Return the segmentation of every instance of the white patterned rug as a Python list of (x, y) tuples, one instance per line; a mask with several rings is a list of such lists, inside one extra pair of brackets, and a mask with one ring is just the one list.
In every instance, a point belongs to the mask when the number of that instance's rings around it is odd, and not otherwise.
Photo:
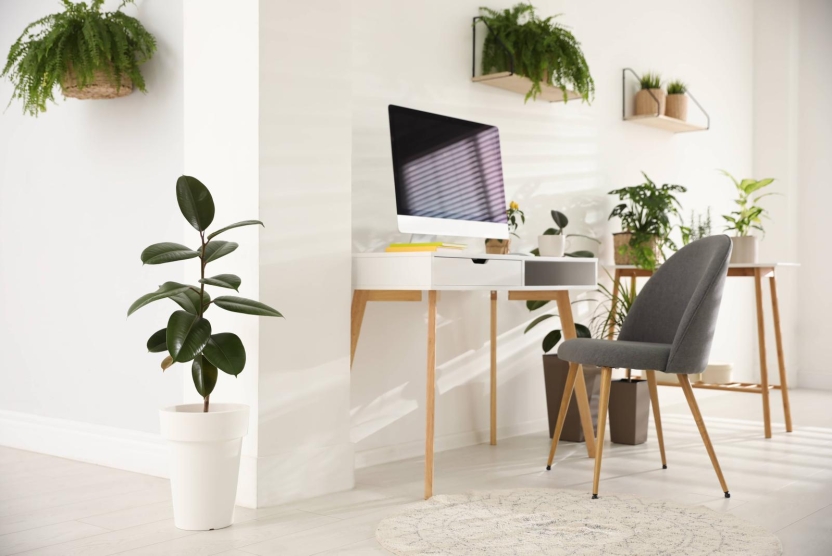
[(427, 501), (411, 505), (403, 512), (384, 519), (378, 526), (376, 537), (382, 546), (398, 555), (489, 556), (519, 556), (662, 555), (685, 556), (716, 555), (779, 555), (783, 552), (777, 536), (729, 514), (720, 513), (701, 506), (688, 507), (668, 502), (620, 495), (602, 495), (600, 499), (592, 500), (587, 492), (549, 489), (519, 489), (512, 490), (472, 492), (460, 495), (438, 495)]

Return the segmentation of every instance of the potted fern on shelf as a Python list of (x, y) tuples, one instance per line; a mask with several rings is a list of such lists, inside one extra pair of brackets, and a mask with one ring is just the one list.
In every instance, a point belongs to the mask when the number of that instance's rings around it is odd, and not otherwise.
[(93, 0), (89, 3), (62, 0), (64, 11), (46, 16), (28, 25), (10, 49), (1, 76), (9, 78), (14, 87), (12, 98), (22, 100), (24, 113), (35, 116), (46, 111), (48, 101), (54, 102), (54, 91), (59, 86), (65, 97), (81, 99), (112, 99), (130, 94), (134, 87), (146, 93), (145, 81), (138, 67), (150, 59), (156, 50), (156, 41), (137, 19), (123, 13), (122, 8), (134, 0), (123, 0), (115, 12), (101, 12), (104, 0)]
[(542, 94), (544, 87), (555, 87), (561, 90), (564, 102), (568, 102), (570, 90), (586, 103), (591, 102), (595, 89), (594, 82), (579, 42), (567, 28), (555, 21), (556, 16), (541, 18), (536, 15), (535, 8), (530, 4), (522, 3), (501, 11), (480, 7), (481, 15), (489, 30), (483, 43), (482, 62), (482, 74), (511, 71), (532, 81), (524, 100), (535, 99)]
[(232, 312), (265, 317), (283, 317), (278, 311), (260, 302), (238, 296), (222, 295), (214, 298), (205, 290), (207, 286), (238, 291), (242, 280), (234, 274), (206, 275), (207, 265), (237, 250), (238, 243), (216, 239), (221, 234), (238, 227), (264, 224), (257, 220), (246, 220), (207, 232), (214, 219), (215, 207), (209, 190), (196, 178), (182, 175), (176, 182), (176, 196), (182, 215), (199, 234), (200, 244), (195, 248), (170, 242), (152, 244), (141, 253), (142, 263), (154, 265), (199, 258), (199, 276), (196, 284), (165, 282), (155, 291), (142, 296), (129, 307), (128, 315), (153, 302), (169, 299), (180, 307), (170, 315), (165, 327), (153, 333), (147, 341), (148, 352), (165, 354), (161, 362), (162, 372), (178, 363), (189, 364), (194, 387), (203, 399), (203, 403), (179, 405), (160, 410), (162, 435), (171, 443), (171, 481), (175, 526), (187, 530), (210, 530), (229, 526), (232, 522), (239, 470), (242, 437), (247, 434), (249, 407), (241, 404), (210, 404), (210, 397), (217, 383), (219, 370), (236, 378), (245, 368), (246, 354), (242, 340), (234, 333), (214, 331), (205, 313), (213, 307)]

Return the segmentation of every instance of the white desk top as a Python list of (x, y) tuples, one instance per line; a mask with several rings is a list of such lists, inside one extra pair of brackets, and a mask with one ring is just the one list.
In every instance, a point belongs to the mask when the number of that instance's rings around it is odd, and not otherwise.
[[(729, 264), (729, 268), (762, 268), (785, 267), (799, 267), (801, 263), (789, 262), (759, 262), (757, 263), (735, 263)], [(611, 269), (617, 269), (626, 270), (639, 268), (634, 265), (604, 265), (604, 268)]]

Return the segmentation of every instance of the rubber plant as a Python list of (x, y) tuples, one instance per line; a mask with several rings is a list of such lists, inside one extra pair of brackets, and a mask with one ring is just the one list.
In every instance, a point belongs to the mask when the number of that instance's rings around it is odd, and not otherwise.
[[(555, 210), (551, 210), (551, 216), (555, 225), (544, 231), (543, 235), (563, 235), (567, 238), (576, 237), (581, 237), (600, 244), (599, 240), (590, 236), (579, 234), (565, 234), (565, 229), (569, 223), (568, 217), (562, 212)], [(596, 256), (594, 252), (586, 250), (576, 250), (578, 251), (564, 253), (564, 256), (580, 258), (592, 258)], [(536, 248), (530, 252), (536, 256), (539, 256), (539, 248)]]
[(482, 58), (482, 74), (513, 70), (517, 74), (528, 78), (533, 82), (524, 100), (534, 99), (542, 92), (541, 84), (553, 85), (563, 91), (564, 102), (568, 101), (568, 89), (577, 92), (584, 102), (591, 103), (595, 90), (594, 82), (579, 42), (567, 28), (555, 21), (558, 15), (539, 19), (532, 4), (521, 3), (499, 12), (485, 7), (480, 8), (482, 18), (489, 30), (484, 40)]
[(246, 353), (241, 339), (235, 334), (228, 332), (214, 333), (205, 313), (212, 305), (231, 312), (268, 317), (282, 317), (281, 313), (265, 304), (242, 297), (223, 295), (212, 299), (204, 287), (209, 286), (238, 291), (242, 280), (234, 274), (221, 274), (206, 278), (206, 269), (209, 264), (235, 251), (239, 245), (234, 242), (215, 239), (219, 235), (239, 227), (264, 224), (258, 220), (247, 220), (228, 225), (210, 233), (206, 233), (214, 218), (215, 206), (209, 190), (196, 178), (182, 175), (176, 182), (176, 196), (181, 213), (192, 227), (199, 232), (200, 245), (195, 249), (173, 242), (156, 243), (146, 248), (141, 254), (141, 263), (153, 265), (200, 258), (199, 286), (166, 281), (158, 289), (139, 298), (128, 309), (128, 317), (139, 309), (153, 302), (165, 299), (173, 300), (182, 309), (173, 312), (168, 319), (167, 326), (153, 333), (147, 342), (147, 349), (153, 353), (168, 353), (161, 363), (163, 372), (174, 364), (191, 362), (192, 378), (197, 391), (203, 398), (203, 410), (208, 413), (210, 396), (216, 384), (219, 370), (233, 376), (239, 375), (245, 367)]
[(11, 101), (18, 99), (22, 100), (24, 113), (35, 116), (46, 111), (47, 100), (54, 102), (54, 89), (71, 81), (80, 91), (92, 84), (101, 75), (119, 90), (123, 87), (135, 87), (146, 93), (145, 81), (139, 69), (139, 65), (150, 59), (156, 50), (156, 41), (137, 19), (121, 12), (125, 5), (132, 4), (134, 0), (123, 0), (115, 12), (101, 12), (104, 0), (74, 3), (69, 0), (62, 0), (64, 11), (46, 16), (28, 25), (9, 50), (6, 63), (1, 76), (9, 78), (14, 87)]

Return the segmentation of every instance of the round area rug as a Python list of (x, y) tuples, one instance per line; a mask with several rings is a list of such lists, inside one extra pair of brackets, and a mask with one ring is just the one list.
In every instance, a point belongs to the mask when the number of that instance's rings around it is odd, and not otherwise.
[(592, 500), (588, 492), (547, 489), (522, 489), (474, 492), (460, 495), (438, 495), (427, 501), (411, 505), (403, 512), (384, 519), (378, 526), (376, 537), (382, 546), (398, 555), (495, 556), (543, 555), (547, 556), (634, 555), (642, 556), (655, 555), (691, 556), (710, 555), (781, 555), (781, 542), (773, 534), (729, 514), (717, 512), (701, 506), (688, 507), (668, 502), (620, 495), (602, 495), (600, 499)]

